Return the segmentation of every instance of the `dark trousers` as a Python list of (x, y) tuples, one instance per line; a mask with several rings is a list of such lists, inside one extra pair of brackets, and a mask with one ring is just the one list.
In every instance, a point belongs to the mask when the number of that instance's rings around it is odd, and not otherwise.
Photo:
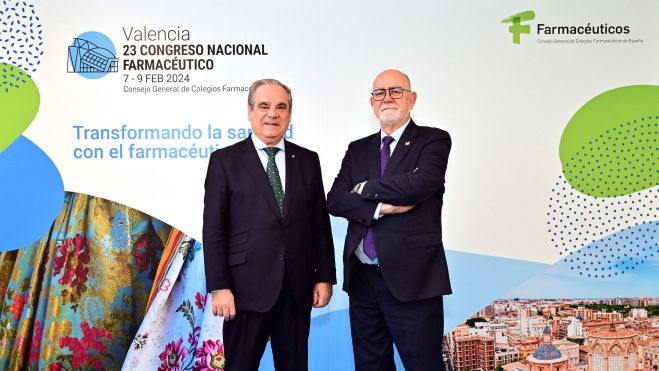
[(268, 340), (270, 338), (275, 370), (280, 371), (308, 371), (308, 341), (310, 325), (310, 309), (302, 309), (295, 303), (285, 274), (280, 294), (273, 308), (265, 313), (237, 310), (235, 319), (224, 323), (223, 332), (226, 360), (225, 371), (257, 371)]
[(443, 323), (443, 301), (441, 296), (434, 298), (409, 302), (402, 302), (393, 297), (386, 285), (378, 266), (371, 266), (355, 261), (353, 265), (350, 293), (350, 305), (349, 309), (352, 339), (356, 371), (385, 371), (396, 370), (394, 359), (393, 344), (395, 343), (406, 371), (432, 371), (445, 370), (442, 353)]

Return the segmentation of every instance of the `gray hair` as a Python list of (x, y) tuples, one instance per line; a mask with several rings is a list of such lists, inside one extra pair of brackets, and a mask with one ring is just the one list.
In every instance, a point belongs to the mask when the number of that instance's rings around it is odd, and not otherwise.
[(289, 111), (293, 110), (292, 109), (292, 96), (291, 89), (284, 84), (279, 81), (275, 79), (261, 79), (253, 82), (249, 88), (248, 99), (248, 104), (250, 109), (254, 109), (255, 101), (255, 93), (258, 88), (263, 85), (277, 85), (281, 87), (285, 90), (288, 95)]

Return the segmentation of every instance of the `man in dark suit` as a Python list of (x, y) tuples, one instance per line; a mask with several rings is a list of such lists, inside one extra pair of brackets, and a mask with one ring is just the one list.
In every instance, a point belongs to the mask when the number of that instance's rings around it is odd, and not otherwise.
[(435, 128), (418, 126), (410, 119), (410, 112), (416, 101), (416, 93), (412, 91), (409, 78), (400, 71), (388, 70), (379, 74), (374, 81), (371, 102), (375, 114), (380, 121), (381, 131), (349, 144), (338, 175), (328, 195), (328, 208), (331, 214), (345, 218), (349, 221), (344, 250), (344, 289), (350, 296), (350, 320), (356, 371), (382, 371), (395, 370), (393, 347), (394, 342), (407, 371), (444, 370), (442, 354), (443, 316), (442, 296), (451, 293), (448, 271), (442, 242), (441, 219), (445, 175), (451, 142), (448, 132)]
[(227, 371), (256, 371), (269, 337), (272, 345), (275, 368), (280, 371), (307, 370), (308, 339), (311, 307), (324, 307), (332, 295), (332, 284), (336, 283), (333, 245), (318, 155), (283, 139), (291, 119), (292, 99), (290, 89), (275, 79), (257, 80), (250, 88), (248, 99), (248, 117), (251, 122), (252, 134), (245, 140), (211, 154), (206, 180), (203, 236), (207, 291), (212, 293), (213, 313), (225, 318), (223, 330)]

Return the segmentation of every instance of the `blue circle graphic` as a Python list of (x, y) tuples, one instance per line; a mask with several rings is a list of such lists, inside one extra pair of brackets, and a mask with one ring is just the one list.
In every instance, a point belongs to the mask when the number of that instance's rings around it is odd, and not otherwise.
[(64, 197), (64, 185), (60, 174), (56, 166), (43, 150), (24, 136), (20, 136), (0, 154), (0, 173), (5, 181), (0, 183), (0, 235), (4, 238), (0, 246), (0, 252), (24, 247), (34, 243), (44, 236), (49, 230), (62, 208)]
[(116, 56), (116, 50), (114, 45), (110, 39), (102, 33), (94, 31), (88, 31), (77, 36), (69, 47), (68, 55), (69, 71), (77, 73), (81, 76), (90, 79), (97, 79), (103, 77), (110, 72), (118, 72), (118, 60)]

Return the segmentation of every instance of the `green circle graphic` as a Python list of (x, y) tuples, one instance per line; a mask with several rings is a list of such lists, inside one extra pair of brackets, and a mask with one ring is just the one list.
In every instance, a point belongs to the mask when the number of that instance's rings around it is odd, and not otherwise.
[(572, 187), (585, 194), (595, 197), (612, 197), (630, 194), (656, 186), (659, 182), (659, 151), (657, 147), (659, 135), (659, 86), (649, 85), (638, 85), (617, 88), (598, 95), (580, 108), (569, 121), (561, 137), (559, 154), (565, 178)]
[(15, 66), (3, 62), (0, 65), (0, 124), (0, 153), (5, 149), (21, 135), (32, 122), (38, 112), (40, 101), (40, 97), (38, 89), (36, 85), (26, 72)]

